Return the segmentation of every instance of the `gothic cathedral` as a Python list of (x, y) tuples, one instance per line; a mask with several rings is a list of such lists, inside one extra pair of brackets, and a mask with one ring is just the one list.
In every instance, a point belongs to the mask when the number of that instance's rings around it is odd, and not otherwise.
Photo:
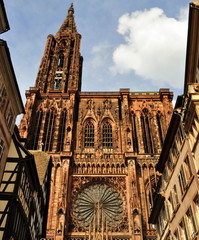
[(149, 214), (151, 209), (153, 189), (157, 182), (159, 176), (155, 169), (159, 156), (172, 112), (172, 102), (173, 93), (166, 89), (161, 89), (157, 92), (132, 92), (128, 89), (121, 89), (117, 92), (81, 92), (82, 65), (83, 59), (80, 53), (80, 44), (81, 36), (76, 29), (73, 5), (71, 5), (66, 18), (55, 36), (49, 34), (34, 88), (32, 86), (26, 93), (27, 101), (25, 107), (26, 112), (19, 127), (21, 137), (27, 138), (27, 149), (43, 151), (49, 154), (53, 161), (50, 190), (46, 239), (63, 240), (67, 239), (74, 240), (120, 240), (129, 239), (134, 240), (155, 239), (156, 233), (152, 225), (148, 223)]

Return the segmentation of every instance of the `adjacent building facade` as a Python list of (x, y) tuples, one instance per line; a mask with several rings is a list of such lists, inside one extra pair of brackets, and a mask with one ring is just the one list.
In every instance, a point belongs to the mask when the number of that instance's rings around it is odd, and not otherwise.
[(149, 222), (157, 225), (158, 239), (172, 239), (182, 240), (180, 239), (190, 240), (199, 238), (199, 172), (199, 87), (198, 64), (199, 56), (198, 52), (199, 48), (199, 32), (198, 28), (199, 24), (199, 1), (194, 1), (190, 5), (186, 62), (185, 77), (184, 94), (178, 97), (174, 111), (159, 161), (157, 165), (157, 170), (161, 175), (156, 192), (154, 195), (154, 203)]
[(6, 162), (2, 180), (0, 187), (0, 239), (5, 240), (9, 239), (18, 240), (38, 240), (45, 236), (49, 195), (49, 188), (51, 169), (51, 160), (49, 155), (40, 151), (28, 152), (24, 147), (24, 142), (20, 139), (17, 128), (16, 126), (13, 134), (8, 156)]
[(157, 92), (132, 92), (128, 89), (122, 89), (118, 92), (81, 92), (82, 59), (80, 52), (80, 44), (81, 36), (76, 29), (72, 4), (68, 11), (68, 15), (55, 36), (49, 34), (35, 85), (26, 92), (27, 101), (25, 107), (26, 112), (19, 127), (21, 137), (27, 138), (27, 148), (47, 153), (52, 157), (53, 165), (51, 177), (50, 200), (49, 204), (46, 239), (74, 239), (130, 239), (135, 240), (156, 239), (156, 232), (153, 225), (148, 223), (150, 213), (153, 202), (152, 194), (159, 177), (156, 173), (155, 167), (158, 161), (162, 146), (172, 113), (172, 102), (173, 93), (166, 89), (161, 89)]
[[(17, 115), (18, 115), (24, 112), (23, 104), (21, 98), (15, 75), (12, 64), (8, 47), (6, 41), (0, 39), (0, 184), (1, 182), (2, 176), (5, 165), (12, 136), (14, 129), (15, 122)], [(9, 30), (9, 25), (3, 1), (0, 1), (0, 33), (4, 33), (5, 31)]]
[[(38, 239), (45, 237), (47, 217), (47, 212), (49, 196), (49, 187), (51, 171), (51, 159), (49, 155), (43, 152), (39, 151), (28, 152), (24, 146), (24, 143), (20, 137), (15, 122), (17, 115), (24, 113), (24, 110), (16, 79), (12, 64), (8, 47), (6, 41), (0, 39), (0, 240), (27, 240)], [(0, 34), (10, 29), (9, 26), (3, 2), (2, 0), (0, 2)]]

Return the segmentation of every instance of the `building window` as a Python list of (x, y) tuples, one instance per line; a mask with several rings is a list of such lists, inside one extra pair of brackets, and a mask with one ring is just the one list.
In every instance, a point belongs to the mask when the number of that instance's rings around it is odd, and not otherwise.
[(0, 141), (0, 161), (2, 158), (5, 146), (4, 142), (1, 138)]
[(37, 150), (38, 146), (38, 144), (40, 132), (42, 121), (43, 115), (43, 111), (41, 110), (37, 112), (36, 115), (35, 127), (33, 133), (34, 140), (33, 141), (33, 150)]
[(168, 167), (171, 172), (173, 171), (174, 165), (173, 157), (171, 153), (170, 152), (168, 159), (167, 163), (168, 161)]
[(148, 114), (148, 109), (144, 108), (146, 109), (143, 109), (143, 115), (141, 117), (141, 122), (142, 134), (144, 149), (145, 153), (153, 153), (152, 141), (151, 136), (151, 130), (148, 116), (149, 112)]
[(160, 112), (158, 112), (158, 114), (156, 116), (157, 123), (159, 135), (159, 140), (160, 138), (161, 147), (163, 145), (164, 137), (163, 136), (162, 121), (163, 116), (162, 116)]
[(132, 112), (132, 123), (133, 131), (132, 129), (133, 140), (133, 144), (134, 152), (138, 152), (137, 153), (139, 152), (138, 143), (137, 133), (137, 129), (136, 125), (137, 126), (136, 122), (137, 118), (135, 114), (135, 113)]
[(43, 149), (41, 150), (48, 151), (52, 151), (53, 145), (54, 136), (55, 128), (55, 110), (53, 109), (51, 110), (49, 110), (46, 114), (44, 129), (44, 133), (42, 142), (43, 146)]
[(193, 213), (191, 207), (190, 207), (187, 212), (186, 214), (188, 221), (188, 223), (189, 235), (191, 239), (195, 236), (196, 232), (196, 225)]
[(193, 205), (194, 209), (194, 213), (196, 217), (198, 228), (199, 226), (199, 196), (198, 193), (194, 199), (194, 204)]
[(0, 87), (0, 108), (4, 109), (5, 108), (7, 95), (6, 89), (3, 83), (2, 83)]
[(62, 76), (62, 71), (56, 71), (55, 77), (54, 80), (54, 90), (60, 90), (61, 86)]
[(172, 151), (174, 158), (175, 156), (176, 160), (179, 154), (179, 151), (175, 140), (174, 143), (172, 147)]
[(173, 198), (172, 193), (171, 191), (169, 198), (168, 197), (169, 202), (169, 206), (170, 214), (172, 215), (174, 211), (174, 207), (175, 209)]
[(14, 116), (12, 112), (11, 107), (7, 106), (7, 108), (5, 112), (5, 118), (8, 128), (11, 130), (14, 118)]
[(177, 240), (181, 240), (178, 228), (174, 233), (174, 239)]
[(88, 120), (85, 125), (84, 132), (84, 147), (87, 148), (94, 148), (94, 126), (92, 122), (90, 121), (92, 120)]
[(178, 129), (177, 134), (180, 144), (182, 144), (182, 143), (184, 139), (184, 134), (181, 124)]
[(185, 174), (183, 167), (182, 165), (180, 171), (180, 172), (178, 177), (180, 185), (180, 187), (182, 195), (183, 195), (185, 190), (186, 190), (186, 186), (187, 184)]
[(175, 207), (177, 207), (179, 203), (179, 201), (177, 189), (177, 188), (175, 183), (173, 190), (174, 199), (174, 203)]
[(188, 156), (187, 156), (184, 162), (185, 164), (184, 163), (186, 175), (188, 180), (190, 179), (192, 175), (192, 171), (190, 161)]
[(112, 148), (112, 128), (111, 124), (107, 121), (106, 120), (103, 124), (102, 131), (102, 143), (103, 147), (108, 148)]
[(66, 120), (66, 110), (63, 110), (60, 117), (59, 130), (58, 138), (57, 149), (58, 152), (63, 151), (64, 143), (65, 134)]
[(183, 219), (180, 224), (180, 231), (181, 239), (184, 240), (189, 240), (187, 230), (184, 219)]
[(61, 67), (62, 69), (64, 62), (64, 54), (61, 52), (58, 59), (58, 64), (57, 62), (58, 67)]

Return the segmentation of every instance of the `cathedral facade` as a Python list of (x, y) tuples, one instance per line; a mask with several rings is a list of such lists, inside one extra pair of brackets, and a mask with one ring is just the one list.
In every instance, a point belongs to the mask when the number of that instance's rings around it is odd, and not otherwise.
[(55, 36), (49, 34), (34, 88), (32, 86), (26, 93), (27, 101), (25, 107), (26, 112), (19, 127), (21, 137), (27, 138), (27, 147), (31, 150), (40, 150), (46, 152), (52, 157), (53, 165), (51, 177), (51, 181), (46, 238), (55, 240), (71, 239), (86, 240), (99, 239), (130, 239), (134, 240), (155, 239), (156, 235), (155, 229), (148, 221), (151, 209), (153, 188), (155, 187), (159, 177), (155, 169), (172, 113), (172, 103), (173, 93), (166, 89), (161, 89), (157, 92), (132, 92), (128, 89), (121, 89), (117, 92), (81, 92), (82, 65), (83, 59), (80, 53), (80, 46), (81, 36), (77, 31), (74, 16), (74, 10), (71, 4), (66, 18)]

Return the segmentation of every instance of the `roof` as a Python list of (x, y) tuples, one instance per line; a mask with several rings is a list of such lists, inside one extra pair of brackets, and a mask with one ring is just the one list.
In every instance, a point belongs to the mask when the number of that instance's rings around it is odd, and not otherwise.
[(46, 174), (46, 172), (48, 168), (49, 163), (51, 156), (46, 153), (42, 151), (34, 150), (29, 150), (30, 153), (34, 155), (35, 162), (38, 174), (40, 185), (42, 185)]
[(16, 113), (17, 115), (23, 113), (24, 113), (24, 109), (22, 100), (15, 74), (8, 46), (7, 47), (7, 42), (1, 39), (0, 40), (0, 67), (3, 72), (4, 72), (6, 80), (7, 89), (9, 89), (13, 106), (14, 107), (15, 106)]
[(0, 0), (0, 33), (2, 33), (8, 31), (10, 29), (6, 13), (3, 0)]
[(199, 6), (199, 1), (193, 1), (192, 4), (196, 6)]
[(188, 30), (187, 41), (186, 59), (185, 66), (185, 73), (184, 90), (184, 94), (187, 90), (187, 86), (191, 83), (191, 84), (196, 82), (196, 76), (198, 60), (199, 42), (199, 1), (192, 1), (194, 2), (190, 3), (189, 12)]

